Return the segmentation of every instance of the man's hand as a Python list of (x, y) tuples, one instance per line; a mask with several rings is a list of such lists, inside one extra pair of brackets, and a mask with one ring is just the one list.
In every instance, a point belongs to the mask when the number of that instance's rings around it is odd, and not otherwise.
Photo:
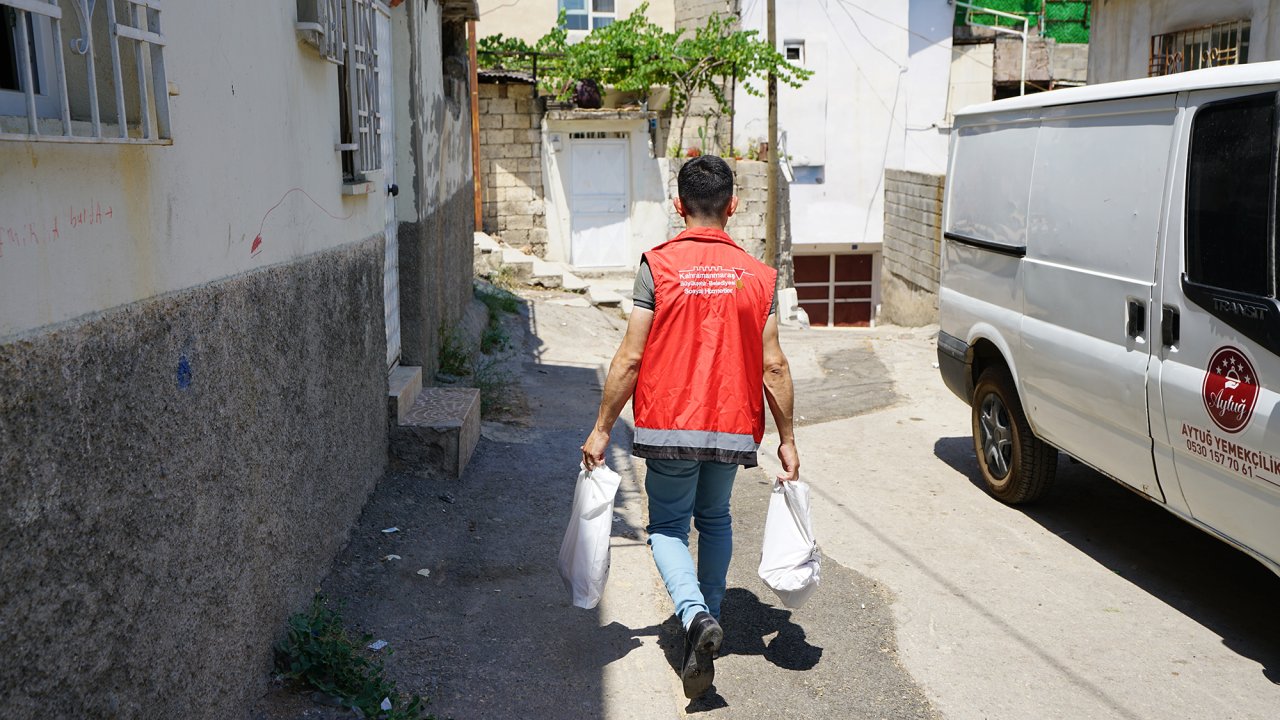
[(583, 455), (583, 464), (588, 471), (604, 464), (604, 453), (608, 446), (610, 437), (609, 433), (603, 432), (597, 427), (587, 438), (581, 448)]
[(797, 450), (793, 442), (780, 444), (778, 451), (778, 456), (782, 466), (782, 472), (777, 475), (777, 479), (781, 482), (789, 482), (797, 480), (799, 476), (799, 460)]

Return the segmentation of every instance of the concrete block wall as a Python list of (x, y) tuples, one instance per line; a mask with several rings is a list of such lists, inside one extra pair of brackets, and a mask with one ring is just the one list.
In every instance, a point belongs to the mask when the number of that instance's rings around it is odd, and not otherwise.
[(937, 300), (939, 278), (944, 177), (900, 170), (885, 170), (885, 223), (883, 243), (882, 292), (881, 321), (906, 326), (928, 325), (937, 321)]
[(1060, 81), (1085, 82), (1087, 78), (1089, 48), (1088, 44), (1060, 43), (1050, 46), (1050, 70), (1053, 80)]
[[(1034, 35), (1028, 40), (1026, 80), (1044, 86), (1053, 81), (1084, 82), (1087, 74), (1088, 60), (1088, 44), (1059, 43), (1053, 39)], [(994, 66), (994, 82), (1007, 84), (1019, 82), (1022, 59), (1022, 41), (1017, 37), (1001, 35), (995, 41)]]
[(541, 163), (541, 128), (543, 112), (541, 103), (533, 97), (533, 86), (521, 84), (482, 84), (479, 88), (479, 101), (481, 156), (481, 173), (483, 180), (483, 230), (515, 247), (528, 250), (539, 256), (545, 256), (547, 240), (545, 217), (545, 195)]

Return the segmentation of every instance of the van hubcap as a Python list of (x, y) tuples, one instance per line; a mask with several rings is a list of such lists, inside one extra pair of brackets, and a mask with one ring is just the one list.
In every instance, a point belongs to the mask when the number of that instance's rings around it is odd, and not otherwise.
[(997, 479), (1004, 479), (1009, 473), (1012, 445), (1012, 434), (1009, 424), (1008, 414), (999, 397), (994, 393), (989, 393), (982, 401), (979, 414), (979, 421), (982, 447), (988, 468)]

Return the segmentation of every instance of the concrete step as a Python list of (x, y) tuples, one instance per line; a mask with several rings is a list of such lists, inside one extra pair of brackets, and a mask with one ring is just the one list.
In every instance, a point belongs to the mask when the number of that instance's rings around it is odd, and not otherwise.
[(485, 253), (498, 252), (501, 248), (498, 242), (486, 233), (482, 232), (474, 232), (474, 246), (477, 251)]
[(422, 371), (420, 367), (410, 366), (397, 366), (390, 373), (388, 379), (388, 415), (393, 426), (402, 423), (422, 389)]
[(514, 276), (521, 281), (528, 281), (532, 275), (535, 258), (513, 248), (503, 247), (500, 253), (500, 262), (503, 267), (510, 268)]
[(481, 402), (479, 390), (474, 388), (427, 387), (422, 389), (403, 421), (392, 430), (390, 446), (392, 457), (417, 464), (422, 463), (435, 464), (452, 477), (460, 478), (474, 451), (480, 436), (480, 418)]
[(564, 281), (564, 271), (556, 264), (534, 258), (529, 280), (530, 284), (552, 289), (563, 287)]
[(622, 295), (614, 291), (594, 286), (590, 286), (587, 291), (588, 298), (593, 305), (608, 307), (619, 307), (622, 303), (624, 299)]
[(584, 292), (591, 286), (587, 282), (567, 270), (562, 270), (562, 289), (573, 292)]

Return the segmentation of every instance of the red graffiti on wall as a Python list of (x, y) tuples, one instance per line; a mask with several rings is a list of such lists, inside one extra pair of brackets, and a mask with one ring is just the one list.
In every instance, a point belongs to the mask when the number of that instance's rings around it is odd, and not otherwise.
[(63, 211), (58, 212), (44, 220), (36, 220), (10, 225), (0, 224), (0, 258), (4, 257), (6, 248), (18, 248), (38, 246), (61, 240), (86, 226), (104, 225), (114, 219), (114, 211), (111, 205), (105, 205), (95, 199), (83, 205), (71, 204)]
[(261, 251), (263, 243), (263, 232), (267, 219), (276, 209), (280, 207), (291, 194), (298, 193), (302, 195), (324, 214), (335, 220), (344, 221), (352, 218), (353, 212), (349, 212), (345, 215), (341, 216), (334, 214), (324, 207), (302, 188), (295, 187), (287, 190), (275, 204), (265, 212), (260, 223), (259, 229), (251, 244), (250, 251), (250, 257), (256, 256)]

